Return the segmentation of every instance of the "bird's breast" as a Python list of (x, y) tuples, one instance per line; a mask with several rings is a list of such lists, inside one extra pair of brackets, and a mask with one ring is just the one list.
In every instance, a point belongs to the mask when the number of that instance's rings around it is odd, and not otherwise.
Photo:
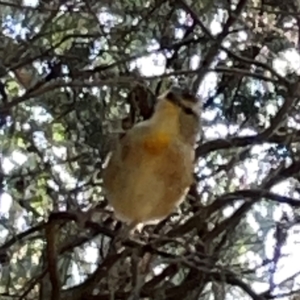
[(151, 134), (145, 138), (142, 144), (143, 149), (149, 154), (156, 155), (160, 154), (168, 148), (171, 142), (171, 138), (170, 134), (163, 132), (157, 132), (153, 134)]
[(183, 198), (191, 182), (192, 168), (193, 161), (191, 154), (191, 148), (180, 140), (176, 135), (176, 128), (172, 126), (149, 126), (145, 123), (136, 127), (134, 132), (129, 132), (120, 148), (115, 153), (107, 167), (105, 185), (107, 193), (107, 198), (114, 209), (117, 217), (126, 222), (136, 222), (147, 223), (153, 220), (160, 220), (169, 215)]

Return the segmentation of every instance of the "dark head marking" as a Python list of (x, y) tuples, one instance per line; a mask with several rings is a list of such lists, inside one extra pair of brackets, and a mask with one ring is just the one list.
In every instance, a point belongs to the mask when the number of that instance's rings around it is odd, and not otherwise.
[(168, 102), (169, 101), (175, 105), (176, 105), (182, 109), (182, 111), (188, 115), (192, 115), (193, 116), (198, 117), (197, 113), (192, 109), (188, 106), (184, 104), (184, 100), (186, 102), (195, 103), (199, 100), (194, 96), (186, 89), (182, 89), (176, 86), (174, 86), (166, 93), (165, 98)]
[(170, 88), (170, 92), (172, 92), (182, 99), (188, 102), (190, 102), (194, 103), (198, 101), (197, 97), (193, 95), (189, 89), (187, 88), (181, 88), (177, 86), (173, 86)]

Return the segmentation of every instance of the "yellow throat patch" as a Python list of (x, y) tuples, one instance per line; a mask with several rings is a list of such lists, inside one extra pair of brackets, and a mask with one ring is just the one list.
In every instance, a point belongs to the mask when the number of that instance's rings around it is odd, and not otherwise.
[(153, 155), (157, 155), (161, 153), (163, 150), (167, 148), (171, 140), (170, 134), (162, 132), (157, 132), (152, 135), (146, 138), (144, 142), (143, 143), (143, 148), (149, 153)]
[(154, 118), (158, 125), (153, 128), (153, 132), (148, 135), (145, 139), (143, 143), (143, 148), (150, 154), (154, 155), (158, 155), (166, 149), (174, 138), (177, 134), (177, 126), (178, 120), (179, 108), (173, 104), (169, 102), (165, 101), (159, 108), (155, 113)]

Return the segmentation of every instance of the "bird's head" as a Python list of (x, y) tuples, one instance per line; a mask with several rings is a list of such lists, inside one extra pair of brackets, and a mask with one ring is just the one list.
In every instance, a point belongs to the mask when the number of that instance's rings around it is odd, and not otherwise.
[(158, 97), (156, 107), (156, 111), (160, 116), (166, 119), (170, 119), (174, 117), (174, 119), (178, 120), (178, 124), (180, 133), (185, 140), (190, 143), (195, 143), (196, 137), (200, 131), (200, 125), (201, 103), (200, 99), (196, 96), (191, 93), (187, 88), (181, 88), (177, 86), (173, 86), (167, 91), (163, 94)]
[(187, 88), (181, 88), (177, 86), (173, 86), (163, 94), (158, 97), (158, 102), (157, 104), (159, 107), (161, 102), (162, 104), (160, 105), (166, 105), (166, 102), (173, 105), (174, 106), (184, 114), (190, 115), (194, 115), (195, 117), (199, 117), (201, 108), (200, 105), (200, 99), (196, 96), (191, 93)]

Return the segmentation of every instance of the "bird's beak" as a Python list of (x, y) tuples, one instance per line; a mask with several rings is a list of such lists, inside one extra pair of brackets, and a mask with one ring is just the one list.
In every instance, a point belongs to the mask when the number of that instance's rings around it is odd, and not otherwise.
[[(173, 100), (173, 102), (177, 102), (177, 103), (183, 100), (189, 102), (196, 103), (198, 102), (198, 98), (194, 95), (192, 93), (189, 89), (185, 87), (173, 86), (170, 89), (167, 95), (167, 99), (168, 97), (171, 101)], [(169, 98), (174, 98), (172, 99)]]

